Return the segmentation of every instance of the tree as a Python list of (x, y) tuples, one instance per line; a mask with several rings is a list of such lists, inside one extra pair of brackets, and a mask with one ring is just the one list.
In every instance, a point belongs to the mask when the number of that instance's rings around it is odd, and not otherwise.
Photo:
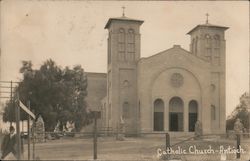
[[(30, 101), (31, 106), (31, 110), (34, 110), (36, 116), (41, 114), (44, 119), (45, 123), (45, 128), (48, 132), (53, 130), (58, 120), (63, 124), (70, 120), (74, 121), (76, 126), (76, 130), (80, 130), (90, 119), (86, 110), (86, 104), (84, 100), (87, 94), (87, 79), (83, 69), (79, 64), (72, 69), (66, 66), (63, 70), (61, 67), (57, 66), (55, 62), (50, 59), (50, 60), (45, 61), (43, 65), (37, 70), (33, 70), (31, 61), (23, 61), (19, 72), (23, 74), (23, 80), (19, 84), (15, 91), (17, 93), (18, 90), (20, 100), (25, 104)], [(8, 102), (5, 108), (4, 113), (4, 121), (10, 121), (14, 115), (11, 104), (12, 103)], [(21, 120), (26, 119), (27, 115), (23, 112), (21, 112)]]
[(240, 103), (231, 114), (228, 118), (226, 122), (226, 126), (227, 130), (233, 130), (234, 124), (237, 118), (239, 118), (241, 121), (244, 127), (244, 128), (249, 129), (249, 125), (250, 111), (248, 111), (248, 99), (250, 99), (246, 97), (250, 97), (245, 94), (247, 93), (243, 94), (240, 98)]
[(3, 116), (3, 121), (5, 122), (9, 121), (10, 122), (15, 122), (15, 111), (13, 102), (9, 101), (5, 104), (5, 106)]

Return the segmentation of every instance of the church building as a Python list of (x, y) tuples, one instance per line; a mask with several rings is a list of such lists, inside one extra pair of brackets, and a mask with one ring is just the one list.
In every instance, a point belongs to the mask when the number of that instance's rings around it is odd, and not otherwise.
[(224, 133), (226, 129), (225, 113), (225, 59), (226, 55), (225, 50), (226, 44), (224, 32), (229, 28), (210, 24), (207, 19), (206, 24), (197, 25), (187, 33), (190, 37), (190, 51), (184, 49), (179, 45), (175, 45), (171, 48), (146, 58), (141, 57), (141, 37), (140, 28), (144, 21), (135, 19), (128, 18), (124, 16), (117, 18), (110, 18), (104, 26), (108, 33), (107, 44), (107, 73), (87, 73), (88, 81), (88, 96), (86, 99), (89, 107), (97, 107), (101, 112), (101, 126), (116, 129), (119, 125), (121, 121), (124, 121), (126, 134), (136, 134), (146, 132), (179, 132), (186, 133), (193, 132), (197, 119), (202, 123), (203, 133)]

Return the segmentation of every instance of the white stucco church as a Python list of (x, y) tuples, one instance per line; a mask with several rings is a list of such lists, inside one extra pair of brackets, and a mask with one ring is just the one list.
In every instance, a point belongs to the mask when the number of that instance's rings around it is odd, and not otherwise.
[[(226, 44), (224, 32), (229, 28), (211, 24), (207, 20), (205, 24), (198, 25), (186, 33), (190, 36), (190, 51), (184, 49), (179, 45), (175, 45), (171, 48), (146, 58), (141, 58), (141, 38), (140, 27), (145, 21), (129, 18), (124, 16), (115, 18), (110, 18), (104, 26), (108, 33), (107, 42), (107, 73), (87, 73), (88, 79), (88, 96), (86, 100), (89, 105), (99, 107), (101, 112), (101, 122), (103, 127), (110, 127), (116, 129), (122, 117), (125, 122), (126, 133), (157, 132), (183, 132), (188, 133), (194, 131), (194, 125), (198, 119), (202, 122), (204, 133), (225, 133), (225, 70)], [(157, 43), (156, 39), (153, 43)]]

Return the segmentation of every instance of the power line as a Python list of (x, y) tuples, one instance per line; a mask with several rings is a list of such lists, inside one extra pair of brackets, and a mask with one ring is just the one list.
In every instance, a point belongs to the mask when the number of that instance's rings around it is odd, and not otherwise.
[(0, 97), (0, 98), (5, 99), (10, 99), (12, 97)]
[(0, 81), (0, 83), (12, 83), (10, 82), (14, 83), (18, 83), (17, 84), (21, 82), (11, 81)]
[(4, 91), (0, 91), (0, 93), (10, 93), (12, 92)]
[[(0, 99), (10, 99), (11, 103), (13, 100), (13, 96), (15, 91), (14, 90), (16, 87), (20, 82), (14, 81), (0, 81)], [(6, 96), (6, 94), (9, 94), (9, 96)]]
[(0, 88), (10, 88), (12, 87), (4, 86), (0, 86)]

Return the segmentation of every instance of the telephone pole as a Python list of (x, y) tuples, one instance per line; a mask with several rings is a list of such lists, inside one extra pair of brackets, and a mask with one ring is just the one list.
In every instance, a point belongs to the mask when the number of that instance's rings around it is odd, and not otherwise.
[[(18, 93), (15, 92), (14, 89), (18, 84), (20, 82), (6, 81), (0, 81), (0, 99), (9, 99), (12, 107), (15, 107), (15, 115), (16, 127), (16, 131), (17, 147), (17, 160), (20, 160), (21, 158), (21, 149), (20, 132), (20, 109), (17, 101), (13, 101), (15, 100), (13, 98), (19, 99)], [(16, 94), (14, 98), (14, 93), (14, 91), (15, 93)]]

